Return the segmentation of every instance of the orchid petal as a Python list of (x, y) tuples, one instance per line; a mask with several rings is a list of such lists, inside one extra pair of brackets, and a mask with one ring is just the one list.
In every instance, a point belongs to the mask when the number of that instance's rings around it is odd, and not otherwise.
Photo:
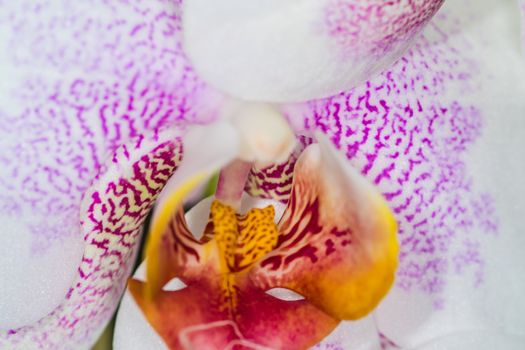
[(525, 304), (520, 292), (524, 287), (513, 271), (522, 271), (524, 262), (517, 248), (525, 245), (518, 233), (520, 213), (524, 209), (522, 179), (525, 165), (517, 150), (524, 148), (522, 135), (525, 87), (525, 64), (519, 45), (517, 2), (463, 1), (450, 0), (409, 52), (388, 71), (357, 88), (336, 96), (290, 107), (288, 117), (307, 131), (321, 130), (345, 153), (367, 178), (375, 183), (393, 208), (399, 221), (401, 252), (396, 285), (379, 307), (378, 319), (379, 329), (402, 347), (416, 347), (433, 338), (463, 329), (496, 327), (521, 335)]
[[(221, 99), (198, 79), (189, 66), (178, 43), (180, 34), (179, 3), (168, 4), (160, 0), (142, 4), (112, 3), (101, 1), (71, 3), (67, 1), (50, 1), (22, 1), (3, 3), (0, 16), (0, 142), (2, 151), (0, 173), (0, 207), (2, 219), (8, 220), (10, 232), (3, 238), (11, 240), (20, 233), (21, 239), (0, 257), (0, 272), (2, 281), (9, 281), (9, 276), (18, 276), (10, 288), (2, 288), (1, 311), (0, 347), (49, 348), (87, 346), (110, 316), (125, 280), (122, 275), (129, 270), (127, 265), (117, 274), (103, 269), (92, 275), (84, 273), (97, 267), (82, 258), (106, 261), (85, 232), (81, 232), (79, 214), (83, 193), (89, 190), (95, 177), (121, 162), (127, 163), (112, 175), (116, 181), (126, 177), (123, 173), (138, 160), (123, 159), (141, 154), (145, 136), (178, 122), (212, 121), (216, 116), (213, 105)], [(98, 302), (88, 298), (90, 282), (101, 274), (106, 287)], [(129, 242), (110, 240), (125, 257), (132, 257), (134, 245)], [(13, 308), (27, 308), (24, 312), (12, 313)], [(153, 192), (140, 194), (149, 198), (153, 198)], [(110, 160), (118, 148), (114, 164)], [(55, 266), (61, 262), (60, 271)]]
[(216, 1), (210, 0), (193, 0), (184, 3), (184, 40), (185, 48), (199, 74), (217, 88), (234, 96), (250, 100), (283, 102), (302, 101), (331, 95), (352, 87), (384, 69), (398, 58), (416, 35), (441, 6), (443, 0), (396, 1), (370, 0), (365, 2), (358, 0), (309, 0), (286, 2), (275, 0), (254, 3), (241, 0)]
[[(418, 347), (431, 339), (449, 334), (456, 331), (478, 329), (500, 329), (504, 332), (524, 335), (523, 329), (525, 306), (522, 295), (525, 283), (514, 274), (525, 269), (525, 261), (520, 252), (525, 244), (521, 231), (520, 213), (525, 209), (525, 187), (519, 179), (525, 177), (525, 163), (516, 150), (524, 149), (523, 137), (525, 102), (525, 60), (519, 47), (517, 14), (515, 2), (476, 2), (476, 12), (468, 3), (452, 2), (444, 8), (463, 17), (462, 26), (470, 28), (469, 32), (456, 34), (448, 43), (457, 44), (458, 40), (467, 40), (471, 45), (463, 60), (471, 56), (479, 69), (479, 77), (468, 78), (473, 82), (477, 82), (475, 78), (482, 79), (483, 89), (474, 89), (475, 97), (467, 90), (458, 103), (473, 104), (481, 115), (472, 114), (470, 122), (459, 124), (470, 114), (466, 111), (454, 116), (455, 136), (461, 133), (465, 148), (456, 145), (458, 151), (467, 154), (453, 168), (459, 189), (448, 180), (440, 193), (445, 193), (454, 188), (456, 193), (449, 205), (454, 215), (443, 215), (421, 227), (428, 231), (426, 237), (433, 244), (410, 248), (413, 258), (401, 262), (400, 276), (406, 282), (411, 281), (417, 285), (402, 285), (384, 300), (378, 311), (378, 324), (381, 330), (403, 347)], [(447, 203), (441, 195), (436, 198), (434, 208)], [(479, 139), (474, 147), (469, 145), (472, 139), (469, 134)], [(488, 192), (479, 193), (480, 187)], [(434, 147), (440, 144), (434, 139)], [(402, 317), (403, 323), (397, 322)], [(444, 28), (447, 22), (442, 22)]]
[(495, 331), (472, 331), (470, 332), (460, 332), (446, 336), (419, 347), (413, 350), (439, 350), (443, 349), (450, 350), (461, 350), (465, 349), (486, 350), (490, 350), (499, 348), (509, 350), (518, 350), (522, 349), (525, 343), (525, 339), (514, 335), (499, 333)]

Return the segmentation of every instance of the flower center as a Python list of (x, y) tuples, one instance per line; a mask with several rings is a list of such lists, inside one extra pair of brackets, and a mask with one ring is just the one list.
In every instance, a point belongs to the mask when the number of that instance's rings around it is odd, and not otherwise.
[(268, 206), (262, 209), (253, 208), (244, 215), (236, 213), (234, 208), (215, 200), (211, 205), (210, 220), (205, 235), (212, 235), (215, 243), (210, 246), (217, 248), (221, 295), (221, 311), (228, 311), (231, 317), (235, 317), (238, 303), (237, 290), (237, 277), (241, 277), (252, 266), (275, 248), (278, 240), (278, 229), (273, 220), (275, 213), (273, 206)]
[(220, 258), (220, 267), (221, 273), (235, 273), (243, 271), (251, 266), (276, 247), (278, 236), (278, 230), (274, 221), (275, 210), (271, 205), (261, 209), (257, 208), (253, 208), (244, 215), (237, 214), (233, 208), (216, 200), (212, 203), (211, 210), (211, 222), (213, 226), (213, 232), (216, 240)]

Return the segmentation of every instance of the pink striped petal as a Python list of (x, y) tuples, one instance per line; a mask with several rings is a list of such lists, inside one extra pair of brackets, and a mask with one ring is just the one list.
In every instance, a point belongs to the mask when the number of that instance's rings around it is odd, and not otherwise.
[[(382, 305), (377, 316), (380, 328), (388, 338), (402, 347), (416, 347), (432, 338), (461, 328), (476, 327), (501, 327), (510, 332), (524, 332), (517, 326), (524, 323), (525, 303), (520, 294), (525, 287), (513, 272), (525, 269), (519, 250), (525, 243), (520, 234), (519, 211), (525, 210), (525, 187), (520, 179), (525, 176), (525, 163), (518, 150), (524, 149), (525, 62), (519, 46), (516, 2), (506, 2), (450, 0), (410, 51), (388, 71), (356, 88), (327, 99), (286, 106), (288, 117), (299, 133), (307, 134), (315, 130), (322, 130), (369, 179), (379, 187), (394, 209), (399, 222), (401, 249), (397, 286)], [(279, 186), (281, 174), (263, 171), (252, 175), (261, 180), (262, 188), (268, 188), (267, 195), (286, 192), (286, 186)]]
[(323, 101), (311, 102), (313, 112), (304, 119), (304, 127), (323, 130), (383, 192), (394, 209), (399, 222), (401, 249), (400, 265), (397, 276), (397, 286), (379, 308), (377, 315), (379, 329), (402, 348), (417, 347), (430, 339), (459, 329), (499, 327), (509, 332), (524, 332), (518, 325), (524, 323), (525, 305), (520, 293), (525, 287), (522, 280), (517, 280), (514, 271), (521, 271), (525, 265), (517, 246), (523, 247), (518, 210), (525, 210), (525, 186), (517, 180), (525, 176), (525, 163), (517, 150), (525, 148), (523, 141), (525, 101), (525, 64), (516, 40), (515, 3), (496, 3), (488, 1), (450, 1), (411, 51), (388, 72), (359, 88)]
[(200, 75), (216, 87), (234, 96), (250, 100), (283, 102), (300, 101), (327, 96), (352, 87), (384, 69), (401, 56), (410, 42), (441, 6), (444, 0), (398, 0), (394, 1), (374, 0), (307, 0), (287, 2), (276, 0), (249, 2), (242, 0), (217, 1), (213, 0), (195, 0), (184, 3), (184, 25), (185, 47)]
[[(182, 52), (180, 42), (180, 2), (150, 1), (146, 3), (101, 1), (73, 2), (62, 0), (1, 2), (0, 17), (0, 219), (7, 224), (3, 233), (4, 243), (0, 256), (0, 277), (2, 284), (0, 295), (0, 347), (43, 348), (49, 349), (66, 347), (77, 348), (82, 344), (88, 344), (111, 314), (130, 267), (123, 262), (133, 255), (134, 238), (147, 205), (175, 165), (169, 164), (154, 188), (142, 187), (134, 194), (142, 196), (140, 210), (129, 217), (134, 226), (125, 230), (130, 234), (94, 242), (92, 237), (99, 228), (80, 229), (80, 219), (86, 226), (87, 214), (80, 209), (82, 194), (89, 190), (95, 175), (106, 173), (110, 163), (112, 178), (105, 178), (106, 186), (138, 176), (148, 177), (146, 169), (138, 168), (132, 173), (133, 166), (151, 166), (164, 158), (158, 154), (147, 155), (144, 137), (180, 122), (205, 122), (216, 118), (212, 110), (216, 96), (194, 74)], [(119, 201), (126, 201), (133, 186), (122, 188), (117, 185), (113, 189)], [(113, 212), (115, 226), (129, 214), (124, 205)], [(117, 252), (111, 257), (105, 250)], [(118, 148), (119, 155), (111, 158)], [(105, 205), (111, 206), (109, 196)]]
[(35, 323), (21, 328), (4, 331), (0, 339), (0, 347), (31, 348), (76, 348), (89, 345), (93, 339), (111, 316), (119, 300), (134, 261), (140, 230), (155, 197), (174, 170), (181, 157), (181, 145), (176, 140), (176, 136), (171, 132), (158, 136), (153, 136), (149, 142), (141, 138), (129, 147), (121, 146), (104, 167), (103, 173), (85, 195), (80, 210), (79, 234), (84, 240), (84, 252), (74, 280), (61, 304), (51, 313)]

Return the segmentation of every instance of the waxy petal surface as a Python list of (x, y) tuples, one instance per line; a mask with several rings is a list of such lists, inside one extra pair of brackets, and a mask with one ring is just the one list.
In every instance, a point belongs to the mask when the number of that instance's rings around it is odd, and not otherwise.
[(511, 334), (502, 333), (495, 330), (486, 330), (482, 331), (478, 330), (473, 330), (469, 331), (459, 332), (448, 335), (430, 342), (422, 346), (418, 346), (416, 350), (438, 350), (442, 349), (451, 350), (461, 350), (465, 349), (480, 350), (489, 350), (497, 348), (502, 348), (510, 350), (518, 350), (522, 349), (525, 342), (525, 338)]
[(255, 3), (241, 0), (193, 0), (184, 3), (184, 45), (198, 73), (215, 87), (236, 97), (252, 100), (279, 102), (303, 101), (327, 96), (346, 90), (363, 82), (398, 59), (413, 39), (442, 5), (443, 0), (398, 0), (394, 1), (372, 0), (304, 0), (294, 1), (266, 0)]
[[(94, 1), (74, 2), (55, 0), (33, 1), (1, 2), (0, 25), (0, 140), (0, 217), (11, 222), (1, 237), (7, 241), (23, 238), (0, 256), (0, 277), (2, 284), (0, 323), (0, 347), (17, 348), (78, 348), (91, 342), (110, 315), (125, 281), (124, 275), (107, 272), (106, 265), (97, 265), (106, 249), (97, 249), (80, 226), (80, 220), (85, 222), (87, 213), (80, 211), (81, 197), (90, 187), (95, 177), (121, 161), (130, 164), (136, 161), (134, 150), (146, 136), (178, 122), (202, 122), (214, 119), (214, 115), (205, 106), (213, 108), (214, 97), (193, 72), (182, 52), (180, 45), (180, 2), (152, 1), (140, 3)], [(115, 258), (114, 266), (124, 262), (124, 257), (132, 257), (133, 241), (112, 240), (107, 249), (119, 251), (123, 257)], [(94, 291), (88, 301), (81, 302), (76, 294), (88, 295), (94, 278), (102, 278), (108, 291), (100, 296)], [(81, 261), (83, 253), (94, 261), (91, 267), (97, 274), (86, 273), (85, 260)], [(115, 164), (111, 163), (114, 152), (125, 143), (129, 146), (119, 150), (125, 154), (115, 158)], [(140, 194), (145, 202), (153, 197), (155, 190)], [(115, 190), (116, 201), (124, 199), (126, 191)], [(117, 172), (113, 173), (115, 184), (122, 178)], [(129, 214), (122, 208), (118, 220)], [(129, 271), (127, 264), (121, 268), (123, 272)], [(22, 307), (30, 312), (17, 312)], [(159, 180), (159, 187), (168, 176)]]
[[(377, 185), (392, 207), (399, 221), (401, 252), (396, 286), (379, 309), (379, 328), (402, 347), (417, 347), (433, 338), (461, 329), (500, 327), (507, 332), (521, 334), (525, 304), (521, 295), (523, 279), (516, 278), (515, 272), (523, 270), (525, 262), (520, 251), (524, 245), (519, 218), (525, 207), (522, 181), (525, 165), (519, 151), (523, 149), (525, 69), (519, 34), (519, 13), (516, 1), (459, 1), (449, 0), (408, 53), (389, 70), (361, 86), (337, 96), (303, 105), (290, 106), (288, 116), (300, 133), (316, 130), (326, 133), (367, 178)], [(256, 173), (262, 183), (273, 184), (278, 183), (270, 173)], [(272, 191), (284, 193), (286, 187), (272, 186)]]
[[(315, 344), (334, 328), (338, 321), (329, 318), (312, 305), (303, 301), (288, 302), (277, 299), (261, 291), (248, 291), (246, 295), (239, 294), (238, 322), (229, 321), (227, 313), (216, 313), (217, 305), (221, 301), (213, 297), (215, 290), (210, 290), (197, 284), (181, 290), (169, 292), (160, 292), (159, 298), (155, 300), (155, 305), (145, 305), (143, 301), (139, 299), (139, 304), (145, 312), (151, 314), (149, 321), (160, 334), (173, 334), (171, 341), (164, 338), (170, 349), (189, 349), (194, 348), (225, 349), (237, 340), (245, 340), (261, 348), (280, 349), (303, 349)], [(130, 290), (136, 298), (144, 292), (141, 282), (130, 281)], [(223, 329), (223, 322), (228, 322), (229, 326)]]

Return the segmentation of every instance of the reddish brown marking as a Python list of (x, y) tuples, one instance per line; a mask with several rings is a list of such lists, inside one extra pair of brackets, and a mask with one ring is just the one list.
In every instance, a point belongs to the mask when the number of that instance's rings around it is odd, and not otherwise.
[(309, 258), (312, 263), (314, 263), (318, 261), (318, 257), (316, 256), (317, 248), (310, 245), (306, 245), (302, 247), (301, 246), (300, 250), (295, 253), (292, 254), (285, 257), (284, 264), (287, 265), (300, 258)]

